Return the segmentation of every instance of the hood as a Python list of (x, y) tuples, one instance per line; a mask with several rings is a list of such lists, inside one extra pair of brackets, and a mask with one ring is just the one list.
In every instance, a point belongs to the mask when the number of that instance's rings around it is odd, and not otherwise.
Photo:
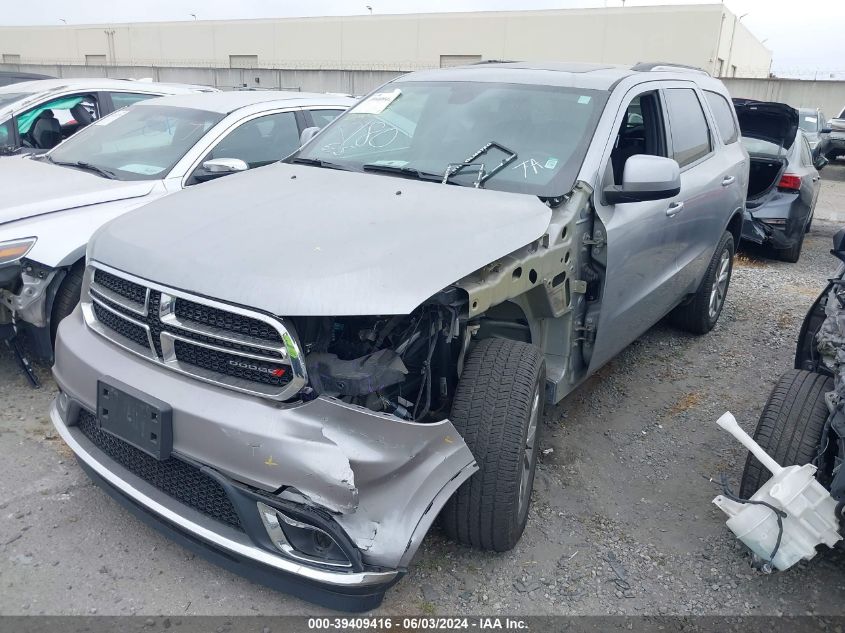
[(799, 125), (799, 111), (787, 104), (772, 102), (762, 102), (746, 99), (733, 99), (740, 126), (741, 132), (744, 137), (750, 137), (774, 143), (788, 150), (795, 141)]
[(425, 182), (383, 175), (357, 173), (278, 163), (194, 187), (151, 203), (104, 226), (90, 242), (88, 257), (129, 273), (179, 289), (259, 309), (281, 316), (327, 316), (408, 314), (427, 298), (468, 274), (540, 237), (547, 228), (552, 211), (535, 196)]
[(0, 224), (58, 211), (90, 205), (144, 196), (150, 193), (155, 185), (155, 181), (136, 181), (126, 182), (106, 179), (95, 174), (72, 168), (53, 165), (49, 163), (20, 157), (0, 157)]

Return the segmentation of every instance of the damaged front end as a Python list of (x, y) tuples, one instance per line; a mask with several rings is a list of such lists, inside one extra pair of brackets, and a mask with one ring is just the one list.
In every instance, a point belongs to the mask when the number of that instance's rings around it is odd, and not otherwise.
[[(93, 477), (117, 497), (175, 521), (181, 533), (238, 556), (241, 563), (275, 568), (338, 592), (355, 594), (354, 602), (336, 608), (370, 608), (406, 568), (447, 499), (478, 469), (472, 454), (448, 417), (461, 359), (468, 346), (465, 301), (458, 289), (440, 293), (406, 316), (297, 317), (280, 320), (165, 288), (117, 272), (90, 267), (86, 274), (81, 307), (60, 325), (54, 373), (61, 392), (52, 410), (53, 423)], [(142, 403), (153, 396), (172, 423), (172, 447), (151, 457), (146, 445), (129, 442), (103, 425), (102, 388), (128, 393)], [(210, 508), (158, 483), (188, 471), (194, 479), (212, 480), (217, 502)], [(322, 598), (286, 585), (282, 589), (320, 602)], [(108, 377), (132, 375), (131, 387)]]

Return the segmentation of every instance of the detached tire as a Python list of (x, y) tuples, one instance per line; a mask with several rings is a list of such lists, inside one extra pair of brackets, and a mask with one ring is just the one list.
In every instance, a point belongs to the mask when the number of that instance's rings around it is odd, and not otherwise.
[[(829, 412), (824, 396), (834, 388), (833, 378), (803, 370), (790, 370), (780, 377), (764, 408), (753, 436), (763, 449), (782, 466), (807, 464), (816, 457), (822, 434)], [(771, 473), (749, 452), (742, 477), (739, 494), (743, 498), (749, 498), (771, 477)]]
[(53, 303), (50, 326), (51, 330), (51, 340), (55, 347), (56, 334), (58, 326), (61, 320), (70, 315), (80, 300), (84, 269), (83, 265), (80, 263), (71, 267), (60, 285)]
[(733, 237), (727, 230), (721, 238), (705, 274), (700, 286), (693, 297), (688, 303), (678, 306), (671, 315), (672, 322), (679, 328), (695, 334), (706, 334), (714, 327), (722, 311), (731, 279), (735, 246)]
[(502, 339), (483, 339), (468, 353), (452, 406), (450, 419), (476, 458), (480, 470), (462, 485), (447, 503), (441, 514), (443, 528), (449, 537), (464, 545), (483, 550), (506, 551), (513, 548), (523, 533), (526, 524), (537, 459), (545, 398), (545, 363), (541, 351), (533, 345)]

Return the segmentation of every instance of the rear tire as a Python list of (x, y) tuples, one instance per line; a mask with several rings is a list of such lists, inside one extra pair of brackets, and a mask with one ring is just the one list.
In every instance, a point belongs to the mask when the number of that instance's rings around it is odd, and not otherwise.
[(724, 306), (731, 277), (735, 247), (733, 237), (727, 230), (723, 235), (717, 247), (699, 288), (691, 300), (687, 303), (677, 307), (671, 314), (671, 320), (678, 327), (694, 334), (706, 334), (714, 327)]
[(536, 466), (545, 397), (545, 361), (539, 349), (530, 344), (502, 339), (483, 339), (469, 352), (454, 398), (450, 419), (476, 458), (480, 470), (463, 484), (446, 504), (441, 514), (443, 528), (448, 536), (461, 544), (482, 550), (507, 551), (516, 545), (525, 528)]
[(803, 243), (806, 231), (800, 231), (796, 244), (787, 249), (781, 249), (776, 251), (779, 258), (783, 261), (790, 263), (796, 263), (799, 261), (801, 253), (803, 247)]
[[(829, 412), (824, 396), (826, 392), (834, 390), (833, 378), (803, 370), (790, 370), (781, 376), (771, 393), (762, 413), (753, 436), (763, 449), (782, 466), (803, 465), (811, 462), (817, 455), (822, 434)], [(749, 498), (771, 477), (771, 473), (749, 452), (743, 473), (739, 493), (742, 498)]]
[(55, 345), (57, 329), (60, 321), (71, 314), (79, 302), (80, 298), (83, 279), (84, 265), (80, 262), (70, 268), (60, 285), (53, 304), (50, 326), (51, 330), (51, 340), (54, 347)]

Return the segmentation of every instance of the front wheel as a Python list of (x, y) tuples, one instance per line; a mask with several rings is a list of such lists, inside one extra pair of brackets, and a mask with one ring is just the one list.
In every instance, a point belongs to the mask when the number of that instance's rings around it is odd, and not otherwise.
[(698, 290), (689, 302), (678, 307), (672, 314), (672, 319), (676, 326), (695, 334), (704, 334), (712, 330), (718, 320), (723, 308), (731, 278), (734, 252), (735, 248), (733, 237), (727, 230), (721, 238)]
[(469, 352), (454, 398), (450, 419), (476, 458), (480, 470), (462, 485), (447, 503), (441, 514), (443, 527), (448, 536), (459, 543), (478, 549), (504, 551), (512, 549), (520, 538), (526, 525), (537, 460), (544, 402), (545, 364), (541, 351), (533, 345), (502, 339), (483, 339)]
[[(773, 389), (764, 408), (753, 436), (759, 445), (782, 466), (803, 465), (811, 462), (818, 454), (823, 432), (829, 413), (824, 394), (834, 389), (833, 378), (803, 370), (791, 370), (781, 376)], [(750, 452), (745, 464), (740, 487), (740, 497), (749, 499), (772, 475)]]
[(62, 281), (58, 289), (53, 305), (50, 325), (52, 342), (55, 347), (56, 334), (60, 321), (71, 314), (80, 300), (84, 268), (80, 262), (69, 269), (66, 276)]

